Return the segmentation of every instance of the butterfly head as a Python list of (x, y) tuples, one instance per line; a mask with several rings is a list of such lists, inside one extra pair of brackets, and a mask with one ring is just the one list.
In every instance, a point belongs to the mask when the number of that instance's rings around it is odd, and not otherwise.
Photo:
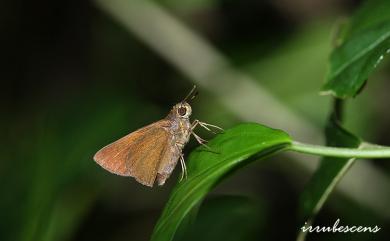
[(190, 105), (186, 102), (181, 102), (177, 104), (173, 107), (172, 113), (176, 116), (180, 118), (183, 118), (188, 119), (189, 117), (192, 113), (192, 109)]

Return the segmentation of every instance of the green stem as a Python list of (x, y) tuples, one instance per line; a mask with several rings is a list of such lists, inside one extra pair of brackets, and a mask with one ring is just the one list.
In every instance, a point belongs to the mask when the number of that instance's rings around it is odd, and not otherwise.
[(348, 158), (390, 158), (390, 147), (368, 144), (370, 143), (362, 143), (359, 148), (353, 148), (331, 147), (323, 146), (307, 144), (298, 142), (297, 141), (293, 141), (289, 149), (293, 151), (309, 154), (316, 155), (333, 157)]

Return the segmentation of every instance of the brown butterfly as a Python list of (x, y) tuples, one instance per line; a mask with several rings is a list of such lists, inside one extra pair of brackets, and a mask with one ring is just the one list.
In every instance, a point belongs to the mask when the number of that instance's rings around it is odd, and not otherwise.
[(117, 175), (128, 176), (134, 177), (141, 184), (152, 187), (157, 178), (158, 185), (163, 185), (169, 177), (174, 169), (179, 159), (181, 164), (182, 172), (181, 180), (183, 176), (187, 176), (187, 171), (183, 156), (182, 150), (189, 140), (191, 133), (201, 145), (205, 145), (205, 140), (201, 138), (193, 132), (194, 128), (199, 125), (208, 130), (211, 131), (209, 127), (212, 127), (223, 130), (221, 128), (196, 120), (191, 123), (189, 118), (192, 113), (191, 107), (187, 102), (188, 99), (192, 99), (197, 95), (195, 85), (185, 99), (174, 106), (165, 118), (135, 131), (112, 143), (104, 147), (94, 155), (94, 160), (105, 169)]

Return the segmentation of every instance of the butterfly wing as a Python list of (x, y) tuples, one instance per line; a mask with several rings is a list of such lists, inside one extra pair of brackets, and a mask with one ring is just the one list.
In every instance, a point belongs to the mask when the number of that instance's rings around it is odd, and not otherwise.
[(160, 163), (170, 156), (170, 148), (173, 137), (169, 133), (169, 132), (162, 128), (150, 130), (150, 134), (146, 137), (135, 146), (138, 150), (135, 152), (129, 151), (126, 162), (127, 166), (129, 170), (129, 175), (134, 177), (137, 181), (143, 184), (148, 186), (152, 186), (156, 178), (157, 173)]
[(168, 157), (168, 152), (170, 149), (172, 137), (167, 129), (170, 125), (169, 120), (161, 120), (131, 133), (124, 137), (104, 147), (95, 154), (94, 160), (105, 169), (115, 174), (134, 177), (139, 182), (148, 186), (153, 186), (156, 177), (159, 164), (161, 160)]

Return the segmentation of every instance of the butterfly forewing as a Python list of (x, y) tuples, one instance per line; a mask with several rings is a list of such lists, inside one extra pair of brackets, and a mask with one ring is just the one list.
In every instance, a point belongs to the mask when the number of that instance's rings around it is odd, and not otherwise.
[(115, 174), (134, 177), (139, 182), (148, 186), (152, 186), (156, 177), (159, 164), (162, 160), (168, 157), (167, 152), (171, 151), (172, 137), (167, 129), (170, 124), (168, 120), (161, 120), (138, 130), (106, 146), (96, 153), (94, 157), (95, 161), (105, 169)]

